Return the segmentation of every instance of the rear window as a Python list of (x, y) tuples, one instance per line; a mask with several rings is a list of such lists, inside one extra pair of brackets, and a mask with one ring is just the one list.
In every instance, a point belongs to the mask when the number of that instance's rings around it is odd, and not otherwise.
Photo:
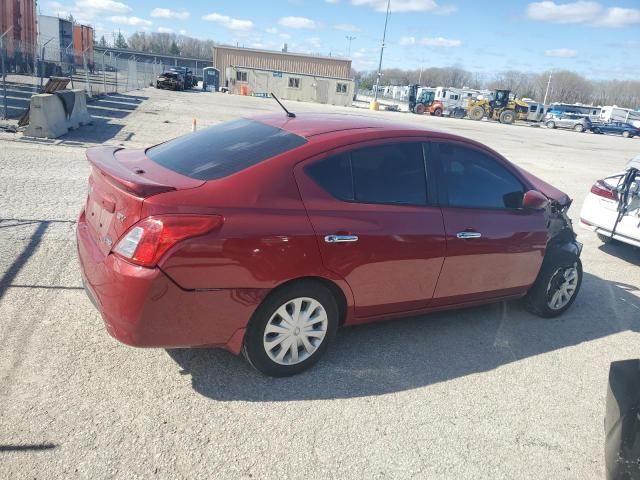
[(212, 180), (222, 178), (240, 171), (265, 160), (293, 149), (306, 143), (306, 139), (278, 128), (254, 121), (243, 119), (209, 127), (150, 148), (145, 153), (153, 161), (182, 175), (201, 180)]

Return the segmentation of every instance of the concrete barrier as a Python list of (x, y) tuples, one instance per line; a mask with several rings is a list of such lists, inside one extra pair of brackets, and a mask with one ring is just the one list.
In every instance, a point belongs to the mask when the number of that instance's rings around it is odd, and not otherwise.
[(87, 109), (86, 94), (84, 90), (72, 90), (66, 92), (73, 92), (73, 108), (70, 113), (66, 112), (62, 99), (54, 94), (40, 94), (32, 96), (30, 102), (29, 124), (23, 135), (41, 138), (56, 138), (68, 133), (69, 130), (78, 128), (83, 125), (91, 123), (92, 119)]

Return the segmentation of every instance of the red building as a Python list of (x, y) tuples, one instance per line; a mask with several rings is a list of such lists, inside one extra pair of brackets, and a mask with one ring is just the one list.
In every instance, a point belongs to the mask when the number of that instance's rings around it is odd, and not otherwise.
[(33, 68), (33, 64), (36, 52), (37, 33), (36, 18), (36, 0), (0, 0), (0, 36), (10, 29), (3, 39), (2, 46), (7, 52), (7, 57), (10, 69), (16, 69), (19, 71), (29, 71)]

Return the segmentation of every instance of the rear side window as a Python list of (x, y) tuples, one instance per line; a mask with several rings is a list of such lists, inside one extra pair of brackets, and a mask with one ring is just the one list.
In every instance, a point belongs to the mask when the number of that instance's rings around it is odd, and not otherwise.
[(306, 171), (320, 186), (338, 199), (363, 203), (408, 204), (423, 205), (427, 203), (427, 192), (425, 167), (421, 143), (399, 143), (365, 148), (330, 157), (307, 167)]
[(482, 208), (521, 208), (524, 192), (524, 186), (515, 175), (493, 158), (477, 150), (456, 145), (440, 143), (438, 147), (440, 161), (444, 172), (448, 203), (451, 207)]
[(222, 178), (240, 171), (275, 156), (307, 143), (304, 138), (278, 128), (254, 121), (242, 119), (209, 127), (150, 148), (146, 151), (146, 155), (155, 162), (182, 175), (201, 180), (210, 180)]

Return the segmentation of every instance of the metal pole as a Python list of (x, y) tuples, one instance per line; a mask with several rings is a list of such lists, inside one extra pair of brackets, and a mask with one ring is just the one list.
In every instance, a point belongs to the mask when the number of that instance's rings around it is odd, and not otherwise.
[(117, 95), (118, 91), (118, 57), (119, 57), (121, 53), (118, 53), (115, 57), (115, 92)]
[(90, 46), (83, 50), (82, 53), (83, 62), (83, 66), (85, 73), (85, 84), (88, 91), (89, 97), (92, 98), (91, 85), (89, 82), (89, 76), (87, 67), (86, 56), (85, 54), (88, 49), (93, 47), (91, 44)]
[(3, 119), (6, 120), (8, 119), (8, 105), (6, 85), (5, 55), (4, 42), (4, 34), (0, 39), (0, 58), (2, 78), (3, 98)]
[(344, 37), (348, 40), (348, 50), (347, 57), (350, 57), (351, 55), (351, 42), (357, 38), (354, 36), (348, 36), (350, 35)]
[(44, 58), (46, 45), (51, 42), (54, 38), (52, 38), (43, 44), (41, 51), (40, 73), (40, 92), (41, 92), (43, 88), (44, 66), (45, 63)]
[(105, 54), (109, 51), (105, 50), (102, 55), (102, 63), (103, 83), (103, 94), (106, 95), (107, 95), (106, 85), (106, 81), (105, 62)]
[(543, 102), (543, 106), (545, 106), (546, 107), (548, 95), (549, 93), (552, 76), (550, 73), (549, 76), (548, 81), (545, 93)]
[(377, 101), (380, 81), (380, 78), (382, 74), (381, 70), (382, 66), (383, 55), (386, 37), (387, 26), (390, 13), (390, 0), (388, 0), (384, 28), (382, 41), (380, 54), (378, 71), (376, 83), (376, 88), (374, 94), (374, 101)]

